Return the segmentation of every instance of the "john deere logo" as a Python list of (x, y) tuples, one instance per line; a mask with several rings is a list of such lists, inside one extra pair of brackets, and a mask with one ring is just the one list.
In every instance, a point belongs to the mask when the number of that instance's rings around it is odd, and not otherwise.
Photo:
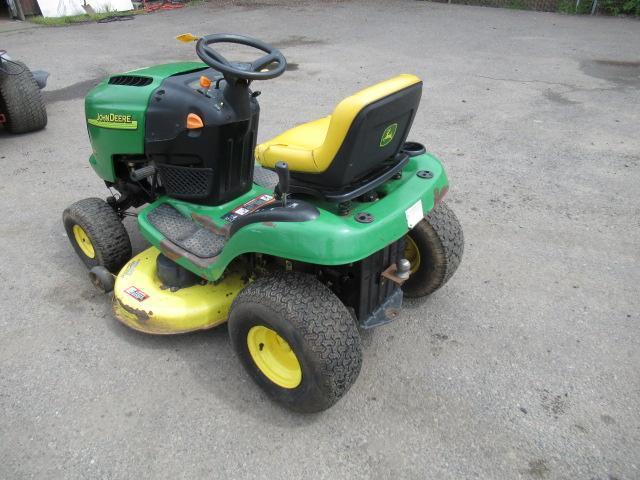
[(380, 147), (384, 147), (390, 143), (393, 139), (397, 130), (398, 124), (394, 123), (386, 127), (382, 134), (380, 141)]
[(104, 128), (119, 129), (133, 130), (137, 129), (137, 121), (132, 119), (132, 115), (128, 114), (102, 113), (98, 113), (96, 118), (91, 118), (87, 120), (90, 125), (92, 125)]

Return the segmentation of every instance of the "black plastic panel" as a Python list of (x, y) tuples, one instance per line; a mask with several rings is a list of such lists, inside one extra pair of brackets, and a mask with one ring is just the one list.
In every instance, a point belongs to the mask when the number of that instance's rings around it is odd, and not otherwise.
[[(254, 155), (259, 118), (259, 104), (252, 97), (248, 114), (237, 113), (223, 97), (221, 89), (212, 89), (206, 94), (200, 91), (198, 80), (202, 74), (215, 81), (221, 75), (211, 68), (168, 77), (151, 97), (146, 117), (146, 154), (158, 167), (161, 182), (171, 197), (208, 205), (218, 205), (234, 199), (250, 190), (253, 179)], [(204, 128), (190, 130), (186, 128), (187, 117), (192, 112), (203, 120)], [(193, 170), (191, 178), (184, 172), (188, 168)], [(194, 180), (198, 186), (188, 185)]]
[(403, 256), (405, 246), (404, 237), (363, 260), (359, 264), (359, 297), (355, 306), (357, 316), (361, 323), (366, 323), (368, 318), (393, 294), (401, 288), (396, 283), (382, 276), (382, 273), (391, 265), (398, 262)]
[(107, 84), (113, 85), (117, 85), (137, 87), (141, 87), (149, 85), (153, 82), (153, 78), (143, 76), (127, 75), (118, 75), (110, 78)]
[(315, 220), (320, 214), (319, 210), (312, 204), (302, 200), (290, 199), (285, 207), (281, 201), (269, 204), (249, 214), (236, 218), (231, 224), (230, 235), (234, 234), (241, 228), (252, 223), (269, 222), (303, 222)]
[[(397, 284), (381, 274), (393, 264), (397, 264), (404, 254), (405, 240), (402, 238), (357, 263), (333, 267), (321, 267), (316, 271), (320, 281), (328, 285), (346, 306), (353, 310), (361, 327), (369, 328), (387, 323), (396, 317), (402, 301), (402, 290)], [(302, 266), (301, 271), (310, 271)]]

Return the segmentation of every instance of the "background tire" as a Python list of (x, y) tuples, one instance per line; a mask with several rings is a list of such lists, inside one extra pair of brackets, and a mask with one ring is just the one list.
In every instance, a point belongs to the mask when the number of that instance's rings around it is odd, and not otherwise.
[[(464, 248), (464, 238), (461, 226), (453, 211), (442, 201), (419, 223), (407, 234), (405, 256), (412, 263), (412, 274), (402, 287), (405, 297), (422, 297), (432, 293), (444, 285), (455, 272), (461, 261)], [(411, 251), (412, 247), (417, 249), (417, 258)]]
[(40, 89), (31, 72), (24, 63), (14, 60), (2, 62), (2, 67), (10, 73), (0, 73), (0, 112), (5, 113), (6, 118), (5, 129), (11, 133), (24, 133), (42, 129), (47, 125), (47, 115)]
[(131, 258), (132, 252), (130, 240), (125, 228), (117, 214), (105, 201), (98, 198), (87, 198), (74, 203), (63, 212), (63, 223), (69, 239), (76, 252), (88, 268), (103, 266), (113, 273), (117, 273), (124, 264)]
[[(235, 299), (231, 308), (228, 323), (229, 334), (234, 349), (248, 373), (271, 398), (292, 410), (300, 412), (317, 412), (327, 409), (339, 400), (350, 388), (358, 376), (361, 367), (362, 357), (359, 333), (355, 322), (344, 305), (331, 291), (312, 276), (291, 272), (281, 272), (260, 278), (246, 287)], [(263, 326), (273, 330), (289, 345), (299, 363), (302, 373), (300, 383), (294, 387), (284, 388), (268, 378), (257, 365), (249, 350), (248, 337), (250, 330), (257, 326)]]

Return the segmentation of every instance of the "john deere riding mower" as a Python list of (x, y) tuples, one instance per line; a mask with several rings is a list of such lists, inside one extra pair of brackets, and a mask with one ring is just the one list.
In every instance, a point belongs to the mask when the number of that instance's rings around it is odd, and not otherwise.
[[(86, 119), (93, 152), (88, 162), (114, 193), (106, 201), (93, 197), (75, 203), (63, 212), (64, 225), (74, 249), (90, 270), (95, 285), (112, 292), (115, 317), (133, 329), (152, 334), (173, 334), (211, 328), (227, 321), (232, 346), (249, 374), (273, 399), (296, 411), (314, 412), (329, 408), (351, 387), (360, 372), (362, 355), (359, 331), (386, 324), (399, 316), (403, 296), (423, 297), (443, 286), (457, 269), (463, 250), (463, 234), (455, 216), (442, 200), (449, 186), (442, 164), (420, 144), (406, 141), (420, 101), (422, 81), (414, 75), (400, 75), (372, 86), (342, 100), (331, 115), (297, 126), (256, 147), (259, 116), (258, 91), (252, 90), (255, 81), (273, 79), (285, 73), (286, 59), (278, 50), (258, 40), (238, 35), (218, 34), (197, 39), (196, 51), (202, 62), (159, 65), (109, 77), (92, 90), (86, 98)], [(263, 53), (252, 63), (229, 62), (215, 47), (223, 42), (253, 47)], [(152, 246), (132, 258), (130, 239), (121, 221), (125, 215), (137, 215), (138, 228)]]

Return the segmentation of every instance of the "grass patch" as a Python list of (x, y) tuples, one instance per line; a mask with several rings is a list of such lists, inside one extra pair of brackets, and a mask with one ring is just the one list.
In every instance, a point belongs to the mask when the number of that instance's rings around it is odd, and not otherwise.
[(40, 25), (53, 26), (61, 26), (75, 24), (94, 22), (108, 18), (135, 15), (145, 12), (142, 10), (131, 10), (133, 11), (117, 12), (106, 12), (96, 13), (92, 15), (85, 14), (61, 17), (52, 17), (34, 16), (27, 18), (32, 22)]
[(571, 14), (590, 14), (592, 6), (592, 0), (581, 0), (576, 8), (576, 0), (562, 0), (558, 5), (557, 11), (560, 13)]
[(629, 15), (640, 16), (640, 0), (601, 0), (600, 7), (603, 11), (613, 15), (618, 15), (622, 14)]
[(510, 0), (510, 2), (505, 7), (509, 9), (528, 10), (528, 8), (526, 4), (521, 0)]
[[(640, 16), (640, 0), (598, 0), (597, 13), (602, 13), (615, 16), (620, 15), (625, 15)], [(557, 11), (561, 13), (572, 14), (590, 14), (593, 0), (581, 0), (576, 9), (576, 0), (560, 0)]]

